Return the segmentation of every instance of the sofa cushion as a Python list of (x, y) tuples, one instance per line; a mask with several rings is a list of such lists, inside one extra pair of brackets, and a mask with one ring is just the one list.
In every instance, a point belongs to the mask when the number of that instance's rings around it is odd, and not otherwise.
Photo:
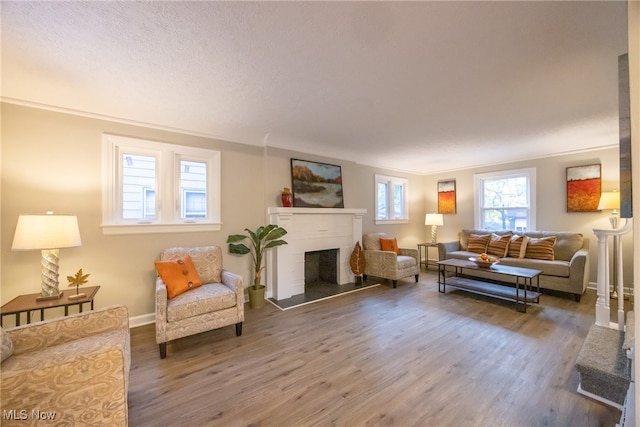
[(492, 255), (499, 258), (505, 257), (507, 252), (509, 243), (510, 241), (511, 235), (507, 234), (503, 235), (492, 233), (489, 240), (487, 250), (487, 255)]
[(88, 355), (96, 355), (107, 352), (112, 349), (116, 349), (124, 358), (130, 350), (127, 346), (129, 329), (118, 329), (104, 332), (99, 334), (81, 338), (55, 345), (40, 348), (36, 351), (30, 351), (14, 355), (3, 364), (3, 375), (19, 375), (20, 373), (52, 368), (58, 366), (71, 366), (78, 365), (74, 368), (78, 370), (83, 369), (82, 362), (86, 363)]
[(155, 261), (155, 266), (158, 273), (167, 288), (167, 295), (170, 300), (181, 294), (190, 290), (200, 287), (202, 283), (190, 256), (187, 255), (183, 258), (175, 260), (159, 261)]
[(526, 248), (525, 258), (537, 259), (542, 260), (554, 260), (554, 245), (556, 241), (556, 236), (547, 236), (549, 237), (535, 238), (529, 238)]
[(570, 267), (568, 263), (564, 261), (560, 261), (556, 260), (552, 261), (532, 259), (528, 258), (504, 258), (500, 260), (500, 265), (542, 270), (542, 275), (549, 276), (561, 277), (565, 278), (570, 276)]
[(470, 234), (468, 240), (468, 244), (466, 250), (469, 252), (477, 253), (479, 254), (487, 252), (487, 248), (491, 235), (489, 234), (480, 235), (478, 234)]
[(398, 247), (397, 240), (395, 237), (393, 238), (380, 238), (380, 246), (382, 251), (389, 251), (394, 252), (399, 255), (400, 255), (400, 251)]
[(456, 251), (448, 252), (447, 255), (447, 259), (455, 259), (468, 260), (473, 257), (473, 258), (477, 257), (477, 253), (470, 252), (460, 250), (462, 251)]
[(543, 236), (556, 236), (556, 241), (554, 247), (554, 259), (566, 261), (570, 261), (575, 253), (583, 247), (584, 241), (583, 235), (579, 233), (556, 233), (544, 232)]
[(510, 240), (507, 252), (507, 256), (511, 258), (524, 258), (526, 250), (526, 246), (529, 238), (523, 235), (513, 235)]
[(407, 269), (409, 269), (416, 266), (416, 258), (409, 256), (399, 255), (397, 258), (396, 265), (398, 270)]
[(189, 292), (184, 293), (167, 302), (167, 321), (172, 322), (232, 307), (236, 306), (236, 295), (233, 290), (221, 283), (204, 284), (200, 287)]
[(3, 328), (0, 328), (0, 337), (1, 341), (0, 354), (0, 362), (3, 361), (12, 355), (14, 350), (13, 343), (9, 335), (5, 332)]

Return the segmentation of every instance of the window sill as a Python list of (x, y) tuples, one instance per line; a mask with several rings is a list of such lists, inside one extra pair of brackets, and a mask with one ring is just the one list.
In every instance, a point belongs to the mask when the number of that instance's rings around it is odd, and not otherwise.
[(221, 231), (221, 223), (187, 223), (183, 224), (141, 224), (119, 225), (101, 225), (102, 229), (104, 235), (146, 234), (161, 233), (172, 233), (218, 231)]
[(379, 225), (390, 224), (404, 224), (409, 223), (409, 220), (407, 219), (400, 219), (388, 220), (376, 219), (375, 222), (375, 224)]

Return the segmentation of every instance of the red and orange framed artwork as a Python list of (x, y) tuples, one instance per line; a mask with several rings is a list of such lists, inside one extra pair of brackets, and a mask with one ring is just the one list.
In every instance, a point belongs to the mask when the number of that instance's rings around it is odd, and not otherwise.
[(437, 201), (438, 205), (438, 214), (456, 214), (456, 184), (455, 180), (447, 180), (445, 181), (438, 181), (438, 199)]
[(594, 212), (598, 211), (598, 206), (601, 193), (601, 164), (595, 164), (593, 165), (570, 167), (566, 167), (567, 203), (567, 212)]

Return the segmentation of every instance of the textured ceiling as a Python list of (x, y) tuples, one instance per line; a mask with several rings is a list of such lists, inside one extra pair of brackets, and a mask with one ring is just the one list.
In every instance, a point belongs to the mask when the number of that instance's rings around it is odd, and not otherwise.
[(426, 174), (611, 146), (618, 142), (617, 57), (627, 51), (626, 2), (99, 2), (2, 2), (2, 100), (45, 106), (167, 128), (247, 144), (283, 148), (386, 168)]

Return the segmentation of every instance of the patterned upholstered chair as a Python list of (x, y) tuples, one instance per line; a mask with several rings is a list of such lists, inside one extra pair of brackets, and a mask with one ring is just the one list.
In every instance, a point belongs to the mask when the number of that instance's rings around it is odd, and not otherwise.
[(397, 248), (398, 253), (393, 251), (382, 250), (381, 239), (390, 239), (385, 233), (370, 233), (363, 236), (364, 253), (366, 262), (363, 277), (365, 280), (369, 275), (381, 278), (391, 280), (394, 288), (396, 288), (398, 280), (415, 275), (415, 281), (418, 282), (420, 269), (418, 249)]
[(186, 255), (190, 255), (201, 282), (201, 286), (187, 291), (172, 298), (168, 297), (167, 286), (159, 276), (156, 280), (156, 340), (158, 344), (161, 358), (166, 358), (166, 343), (172, 340), (235, 324), (236, 335), (241, 336), (244, 317), (244, 286), (242, 276), (222, 269), (222, 249), (217, 246), (183, 248), (179, 247), (166, 249), (159, 256), (159, 261), (182, 260)]
[[(96, 310), (46, 320), (0, 331), (2, 338), (0, 378), (0, 412), (6, 415), (13, 411), (13, 418), (2, 417), (1, 425), (65, 425), (128, 426), (128, 388), (131, 359), (128, 309), (124, 306), (116, 305)], [(37, 411), (42, 414), (55, 414), (55, 419), (41, 419), (33, 416), (32, 411)]]

